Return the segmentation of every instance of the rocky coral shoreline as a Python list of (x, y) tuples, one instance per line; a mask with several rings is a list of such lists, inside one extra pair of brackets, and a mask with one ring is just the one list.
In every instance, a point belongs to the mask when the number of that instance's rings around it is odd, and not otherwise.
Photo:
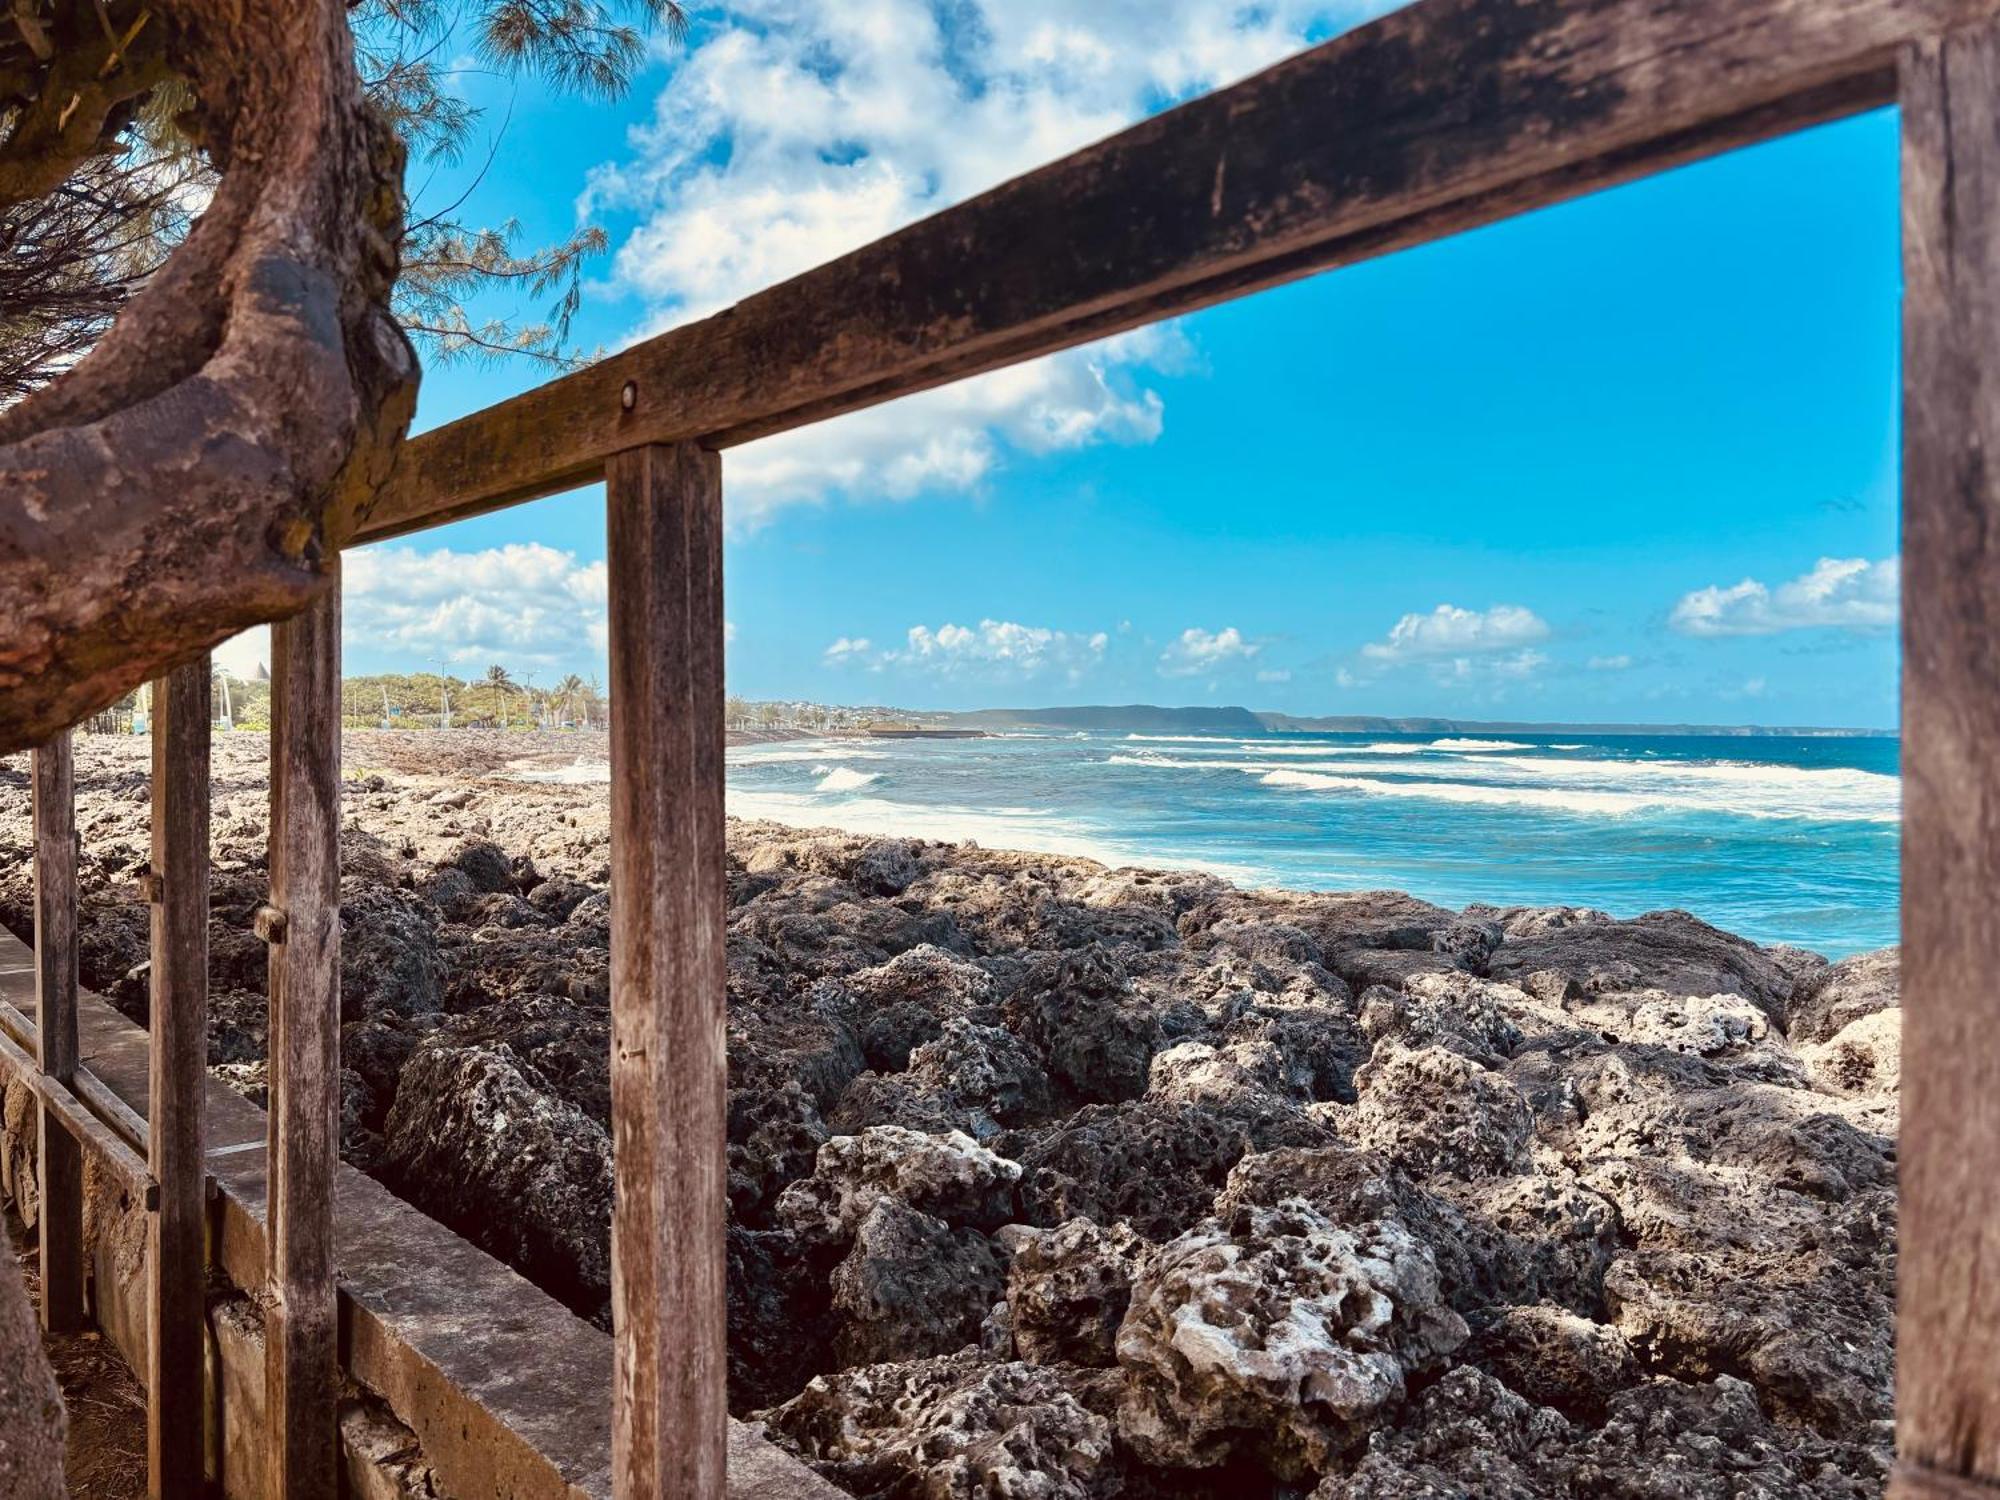
[[(1898, 1016), (1894, 951), (1843, 961), (1752, 944), (1673, 911), (1622, 921), (1574, 908), (1439, 908), (1399, 893), (1246, 892), (1199, 873), (1107, 869), (1089, 861), (733, 822), (729, 842), (731, 1404), (857, 1496), (1192, 1497), (1855, 1497), (1881, 1494), (1890, 1450)], [(519, 780), (510, 772), (601, 752), (602, 736), (348, 734), (344, 751), (343, 1146), (348, 1158), (600, 1323), (609, 1317), (608, 810), (605, 787)], [(216, 741), (211, 1067), (253, 1096), (262, 1085), (264, 951), (249, 926), (264, 889), (265, 745), (234, 735)], [(144, 741), (79, 740), (85, 983), (145, 1019), (147, 761)], [(0, 923), (26, 934), (31, 890), (26, 762), (0, 761)]]

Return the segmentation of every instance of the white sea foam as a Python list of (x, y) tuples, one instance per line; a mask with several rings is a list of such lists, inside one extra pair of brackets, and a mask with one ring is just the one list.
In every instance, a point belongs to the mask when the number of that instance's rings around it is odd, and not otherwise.
[(840, 741), (809, 741), (732, 747), (726, 753), (726, 762), (731, 765), (756, 765), (794, 763), (819, 763), (834, 759), (883, 759), (888, 757), (888, 751)]
[(854, 833), (978, 843), (981, 847), (1090, 858), (1111, 866), (1132, 865), (1200, 870), (1248, 887), (1272, 883), (1277, 878), (1272, 870), (1249, 864), (1199, 859), (1130, 845), (1078, 828), (1075, 821), (1046, 808), (1004, 807), (924, 806), (868, 797), (829, 803), (812, 794), (747, 789), (731, 786), (726, 789), (726, 810), (731, 817), (772, 821), (799, 827), (828, 828)]
[(1513, 741), (1472, 738), (1441, 738), (1430, 743), (1428, 749), (1469, 753), (1490, 753), (1530, 750), (1540, 748), (1531, 744)]
[(1892, 823), (1900, 816), (1900, 784), (1896, 777), (1858, 770), (1730, 763), (1591, 761), (1529, 758), (1465, 768), (1479, 779), (1418, 779), (1391, 781), (1376, 777), (1339, 774), (1367, 768), (1329, 765), (1309, 768), (1242, 765), (1266, 785), (1489, 805), (1526, 805), (1615, 816), (1644, 808), (1719, 814), (1760, 819)]
[(876, 781), (881, 773), (863, 773), (844, 766), (826, 767), (816, 773), (819, 777), (818, 788), (820, 792), (845, 792), (858, 790)]
[(1333, 775), (1287, 769), (1265, 771), (1260, 778), (1264, 785), (1312, 791), (1350, 791), (1372, 796), (1422, 799), (1466, 804), (1531, 806), (1604, 815), (1621, 815), (1661, 803), (1661, 799), (1639, 794), (1436, 781), (1387, 781), (1372, 777)]

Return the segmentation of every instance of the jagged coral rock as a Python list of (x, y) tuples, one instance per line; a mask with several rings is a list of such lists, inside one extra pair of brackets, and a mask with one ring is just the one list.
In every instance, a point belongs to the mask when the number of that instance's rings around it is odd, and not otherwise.
[(947, 1357), (855, 1369), (816, 1378), (795, 1398), (763, 1414), (772, 1434), (815, 1463), (828, 1477), (857, 1495), (919, 1497), (923, 1500), (1105, 1500), (1118, 1489), (1110, 1424), (1084, 1406), (1054, 1371), (1026, 1363), (989, 1361), (974, 1350)]
[(970, 1229), (955, 1230), (944, 1222), (887, 1196), (877, 1199), (855, 1230), (852, 1246), (831, 1276), (832, 1306), (840, 1321), (834, 1345), (842, 1364), (868, 1364), (947, 1353), (978, 1340), (980, 1323), (1004, 1289), (1000, 1263), (985, 1237)]
[(1012, 1218), (1013, 1190), (1021, 1175), (1021, 1166), (986, 1149), (960, 1131), (934, 1136), (897, 1126), (874, 1126), (854, 1136), (835, 1136), (819, 1148), (813, 1175), (790, 1186), (778, 1197), (776, 1218), (806, 1240), (845, 1244), (880, 1200), (890, 1197), (952, 1224), (994, 1228)]
[(1411, 1049), (1392, 1039), (1380, 1043), (1366, 1066), (1357, 1074), (1358, 1104), (1350, 1110), (1349, 1125), (1356, 1142), (1392, 1152), (1409, 1171), (1421, 1177), (1441, 1172), (1470, 1178), (1524, 1170), (1533, 1129), (1533, 1115), (1522, 1092), (1502, 1074), (1487, 1069), (1458, 1052), (1437, 1045)]
[(1019, 1225), (1008, 1270), (1007, 1293), (1014, 1346), (1022, 1357), (1039, 1363), (1110, 1367), (1116, 1360), (1116, 1332), (1129, 1306), (1133, 1273), (1146, 1243), (1122, 1223), (1105, 1228), (1086, 1218), (1075, 1218), (1046, 1231)]
[(1187, 1467), (1212, 1466), (1240, 1451), (1255, 1454), (1283, 1478), (1300, 1479), (1359, 1442), (1374, 1423), (1401, 1403), (1409, 1374), (1434, 1369), (1466, 1337), (1466, 1325), (1440, 1299), (1435, 1263), (1427, 1248), (1394, 1219), (1342, 1228), (1297, 1199), (1270, 1208), (1250, 1208), (1229, 1225), (1212, 1220), (1147, 1253), (1132, 1289), (1131, 1302), (1117, 1338), (1117, 1355), (1129, 1378), (1118, 1415), (1121, 1438), (1150, 1462)]
[(609, 1134), (596, 1121), (540, 1084), (507, 1045), (443, 1045), (420, 1046), (406, 1065), (387, 1124), (383, 1172), (395, 1186), (420, 1207), (528, 1274), (579, 1312), (602, 1317), (607, 1305), (610, 1285), (609, 1221), (613, 1186)]

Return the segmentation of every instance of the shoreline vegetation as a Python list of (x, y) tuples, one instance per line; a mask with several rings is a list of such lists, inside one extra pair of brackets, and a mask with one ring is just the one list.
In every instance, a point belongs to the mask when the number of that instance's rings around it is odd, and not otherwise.
[[(1894, 950), (1840, 961), (1745, 941), (1677, 911), (1619, 921), (1579, 907), (1443, 909), (1394, 891), (1247, 891), (1200, 872), (1109, 868), (1085, 859), (732, 821), (728, 832), (730, 1404), (857, 1496), (976, 1492), (1135, 1500), (1467, 1494), (1652, 1500), (1666, 1494), (1877, 1497), (1889, 1466), (1899, 1020)], [(579, 734), (349, 732), (344, 738), (342, 1140), (347, 1158), (602, 1326), (609, 1301), (608, 798), (605, 786), (520, 780), (519, 767), (574, 758)], [(264, 888), (264, 747), (247, 734), (216, 741), (210, 1069), (254, 1099), (264, 1086), (265, 954), (250, 925)], [(139, 739), (83, 736), (78, 747), (84, 981), (145, 1020), (147, 756)], [(32, 892), (25, 758), (0, 761), (0, 922), (26, 935)]]

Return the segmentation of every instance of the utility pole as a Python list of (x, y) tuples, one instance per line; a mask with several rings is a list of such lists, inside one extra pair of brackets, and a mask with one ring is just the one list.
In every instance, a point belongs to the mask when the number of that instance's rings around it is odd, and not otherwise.
[(447, 683), (449, 679), (444, 669), (446, 664), (444, 658), (431, 658), (433, 664), (437, 667), (440, 680), (441, 707), (440, 728), (447, 731), (450, 727), (450, 703)]

